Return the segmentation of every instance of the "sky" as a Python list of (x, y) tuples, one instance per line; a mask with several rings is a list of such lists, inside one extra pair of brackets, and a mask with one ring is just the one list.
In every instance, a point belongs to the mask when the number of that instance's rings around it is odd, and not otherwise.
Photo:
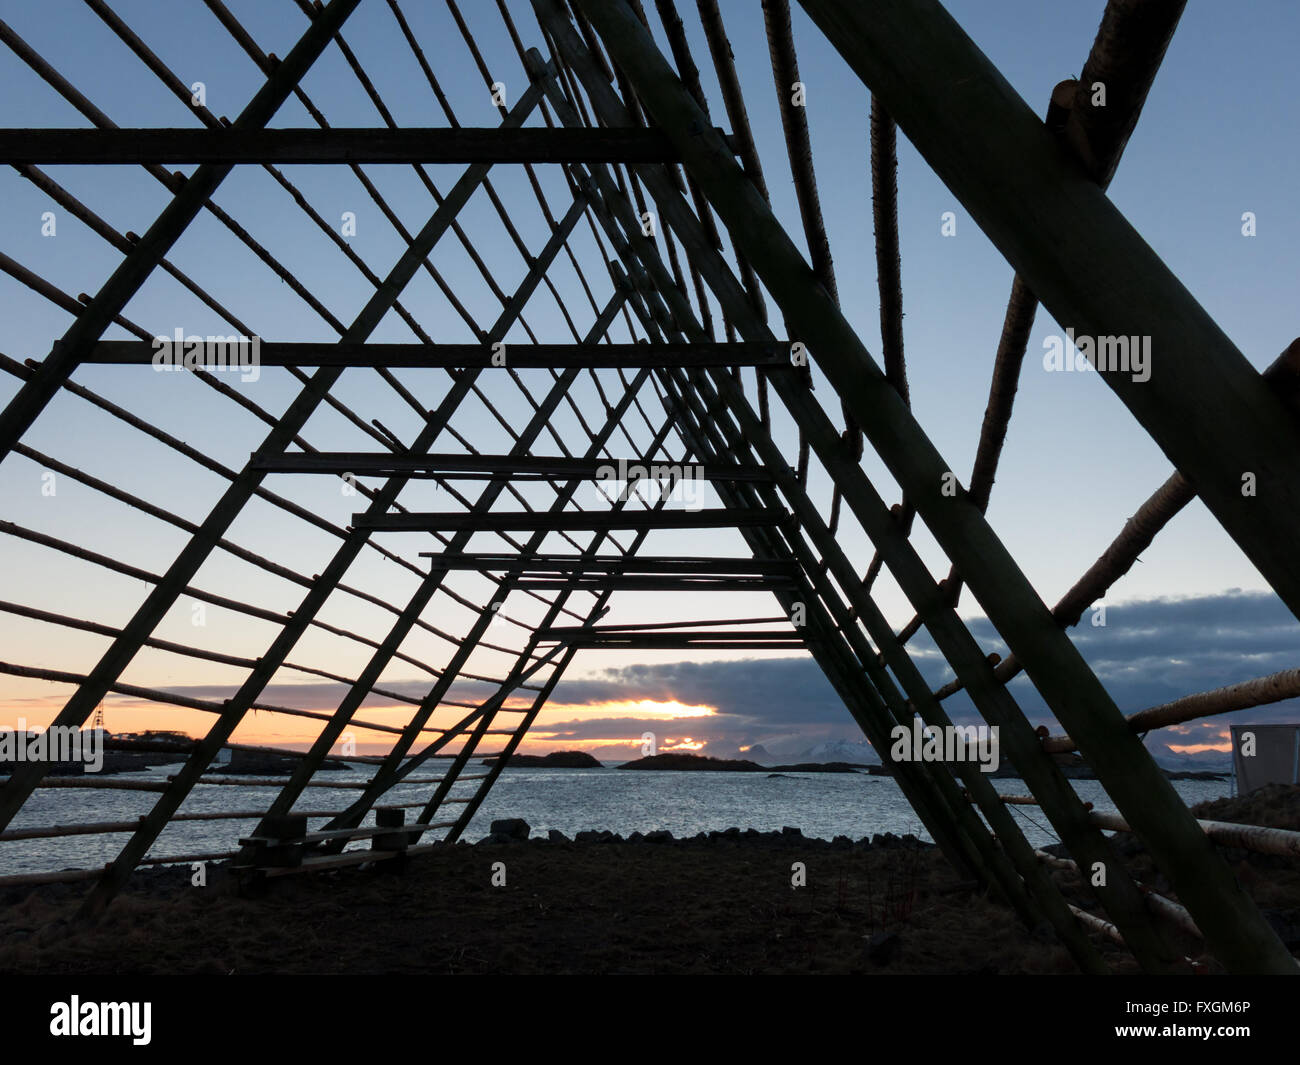
[[(1298, 98), (1291, 80), (1300, 16), (1292, 4), (1259, 0), (1251, 5), (1189, 4), (1111, 187), (1110, 198), (1256, 367), (1263, 368), (1295, 337), (1294, 260), (1300, 244)], [(1039, 310), (988, 518), (1047, 603), (1060, 597), (1171, 470), (1168, 461), (1097, 376), (1043, 371), (1044, 342), (1062, 328)], [(1108, 595), (1108, 625), (1074, 630), (1077, 643), (1125, 712), (1295, 665), (1296, 623), (1200, 502), (1192, 502)], [(811, 659), (769, 654), (581, 653), (559, 686), (525, 749), (589, 748), (628, 757), (648, 730), (665, 746), (729, 755), (754, 743), (795, 753), (825, 740), (860, 737)], [(916, 418), (963, 480), (973, 457), (1012, 271), (902, 134), (899, 141), (899, 206), (908, 375)], [(879, 348), (865, 88), (795, 4), (794, 25), (819, 185), (844, 312), (874, 354)], [(71, 0), (0, 0), (0, 16), (115, 122), (124, 126), (195, 125), (193, 114), (86, 7)], [(197, 522), (207, 514), (225, 482), (73, 396), (61, 395), (23, 440), (31, 447)], [(15, 454), (0, 463), (2, 519), (160, 573), (187, 535), (61, 475), (50, 496), (43, 463)], [(1041, 114), (1054, 84), (1079, 72), (1105, 6), (1100, 0), (953, 0), (947, 8), (1031, 107)], [(364, 278), (261, 168), (245, 167), (224, 182), (215, 198), (346, 325), (370, 293)], [(183, 376), (92, 365), (73, 378), (184, 440), (206, 461), (239, 469), (267, 429), (255, 416)], [(264, 338), (331, 341), (337, 333), (221, 226), (205, 215), (177, 243), (170, 258)], [(113, 8), (187, 85), (200, 80), (214, 114), (236, 116), (261, 80), (249, 59), (201, 3), (121, 0)], [(12, 169), (0, 176), (3, 252), (74, 296), (97, 291), (121, 254)], [(8, 534), (0, 538), (0, 599), (107, 625), (122, 625), (141, 602), (144, 585)], [(775, 213), (798, 238), (798, 219), (757, 0), (721, 2)], [(446, 122), (387, 5), (365, 0), (344, 33), (399, 125), (440, 125)], [(401, 239), (347, 170), (298, 166), (283, 170), (329, 225), (356, 214), (352, 250), (381, 277), (402, 253)], [(462, 125), (496, 124), (488, 92), (442, 1), (401, 5)], [(47, 172), (118, 229), (143, 233), (169, 198), (139, 167), (47, 168)], [(86, 673), (108, 644), (103, 636), (0, 612), (0, 660)], [(310, 576), (326, 564), (338, 541), (258, 502), (231, 527), (235, 542)], [(275, 625), (210, 605), (199, 615), (187, 597), (159, 625), (158, 637), (255, 659), (275, 636)], [(777, 604), (759, 595), (619, 593), (606, 623), (776, 615)], [(0, 273), (0, 351), (16, 359), (43, 358), (71, 316)], [(0, 50), (0, 126), (82, 126), (86, 121), (9, 50)], [(145, 649), (123, 675), (128, 682), (219, 701), (240, 682), (240, 668)], [(126, 316), (154, 333), (231, 331), (174, 280), (158, 272), (126, 307)], [(382, 120), (335, 47), (305, 78), (304, 88), (334, 126), (375, 126)], [(303, 589), (221, 554), (202, 568), (194, 585), (280, 613), (294, 609)], [(462, 220), (505, 293), (522, 281), (527, 266), (480, 189)], [(293, 0), (228, 4), (263, 49), (285, 55), (307, 23)], [(351, 370), (339, 390), (353, 407), (409, 441), (419, 421), (372, 373)], [(67, 686), (0, 674), (0, 724), (48, 720), (72, 690)], [(474, 318), (490, 323), (501, 307), (460, 245), (445, 238), (433, 259)], [(509, 101), (524, 81), (494, 4), (461, 4)], [(427, 275), (417, 276), (402, 301), (437, 341), (469, 341), (470, 329)], [(409, 230), (419, 229), (435, 205), (408, 167), (366, 168)], [(519, 169), (495, 167), (492, 178), (530, 250), (540, 249), (549, 230)], [(323, 478), (279, 477), (267, 482), (287, 497), (340, 525), (360, 506)], [(203, 729), (207, 715), (110, 696), (108, 727)], [(313, 629), (289, 657), (352, 676), (366, 663), (368, 649)], [(286, 669), (267, 687), (263, 701), (329, 713), (342, 689)], [(349, 571), (348, 582), (388, 602), (404, 603), (415, 578), (392, 562), (368, 554)], [(374, 451), (376, 441), (324, 408), (303, 432), (318, 448)], [(745, 554), (736, 534), (654, 533), (644, 551)], [(332, 596), (321, 618), (379, 639), (389, 617), (352, 597)], [(237, 738), (290, 745), (304, 742), (306, 724), (264, 712), (249, 717)], [(509, 439), (476, 399), (451, 424), (484, 451), (504, 451)], [(229, 383), (273, 413), (286, 407), (299, 387), (282, 371), (266, 369), (258, 381)], [(524, 313), (540, 340), (572, 340), (554, 300), (539, 291)], [(582, 332), (596, 317), (563, 259), (553, 275)], [(726, 124), (699, 23), (688, 10), (687, 31), (719, 124)], [(593, 237), (581, 228), (573, 241), (602, 305), (610, 290)], [(1191, 752), (1226, 741), (1226, 718), (1180, 729), (1176, 746)], [(519, 390), (494, 379), (483, 386), (516, 428), (532, 414)], [(440, 667), (453, 647), (424, 629), (402, 644), (409, 656)], [(429, 407), (446, 391), (445, 374), (417, 370), (396, 375)], [(439, 596), (424, 620), (453, 634), (468, 627), (469, 610)], [(418, 698), (429, 683), (409, 662), (392, 663), (382, 684)], [(881, 607), (896, 626), (912, 613), (888, 577), (878, 584)], [(1000, 642), (969, 596), (960, 609), (987, 650)], [(509, 4), (527, 46), (542, 43), (527, 3)], [(865, 569), (871, 547), (855, 528), (841, 536), (847, 555)], [(568, 202), (556, 167), (538, 167), (539, 179), (560, 210)], [(428, 484), (402, 497), (414, 509), (450, 508)], [(390, 313), (371, 339), (409, 341), (411, 329)], [(914, 540), (934, 573), (947, 573), (940, 552), (922, 528)], [(411, 562), (427, 545), (389, 533), (380, 542)], [(370, 720), (399, 722), (409, 709), (371, 697)], [(943, 682), (942, 664), (923, 636), (915, 645), (928, 677)], [(488, 593), (479, 578), (460, 574), (450, 586), (474, 603)], [(1036, 724), (1046, 711), (1023, 679), (1012, 688)], [(1246, 720), (1300, 720), (1293, 705), (1244, 712)], [(870, 455), (864, 466), (888, 499), (898, 497), (885, 468)], [(312, 125), (302, 105), (290, 100), (272, 125)], [(648, 441), (647, 427), (630, 422), (616, 454)], [(509, 656), (484, 650), (470, 664), (492, 674)], [(593, 385), (574, 390), (584, 413), (600, 409)], [(810, 493), (825, 508), (830, 483), (814, 470)], [(574, 414), (556, 417), (570, 445), (581, 436)], [(483, 698), (483, 686), (460, 681), (450, 698)], [(428, 167), (444, 193), (460, 168)], [(778, 418), (776, 442), (793, 457), (794, 436)], [(17, 391), (14, 377), (0, 373), (0, 403)], [(957, 212), (956, 235), (941, 235), (943, 212)], [(55, 210), (57, 234), (42, 236), (43, 214)], [(1245, 211), (1256, 215), (1255, 236), (1242, 235)]]

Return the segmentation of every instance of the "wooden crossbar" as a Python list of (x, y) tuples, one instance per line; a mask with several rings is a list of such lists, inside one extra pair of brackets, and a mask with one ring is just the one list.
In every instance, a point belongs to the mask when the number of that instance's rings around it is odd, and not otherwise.
[[(97, 341), (81, 362), (108, 365), (144, 365), (185, 369), (204, 368), (237, 372), (253, 361), (260, 367), (337, 367), (525, 369), (579, 369), (720, 366), (774, 367), (789, 364), (790, 345), (782, 341), (659, 344), (595, 343), (385, 343), (361, 341), (315, 342), (274, 341), (235, 334), (204, 336), (182, 332), (165, 338), (171, 346), (163, 349), (157, 339)], [(190, 337), (204, 342), (201, 351)]]
[(457, 454), (399, 455), (359, 452), (314, 452), (252, 457), (251, 466), (269, 472), (372, 476), (394, 476), (400, 474), (414, 478), (479, 479), (507, 474), (514, 478), (533, 477), (548, 479), (590, 478), (610, 481), (626, 479), (630, 483), (687, 476), (693, 479), (769, 480), (772, 472), (758, 465), (714, 463), (706, 464), (672, 462), (667, 459), (635, 458), (583, 458), (536, 455), (479, 455)]
[(777, 587), (792, 588), (796, 585), (792, 577), (737, 576), (724, 577), (704, 576), (643, 576), (618, 574), (608, 575), (541, 578), (526, 578), (515, 582), (515, 588), (522, 590), (538, 590), (608, 591), (619, 590), (664, 591), (755, 592), (769, 591)]
[(199, 164), (412, 164), (637, 162), (647, 163), (675, 161), (679, 156), (667, 137), (657, 131), (644, 129), (448, 128), (340, 128), (212, 129), (149, 128), (81, 129), (45, 128), (0, 130), (0, 164), (79, 164), (84, 165)]
[(430, 558), (432, 569), (471, 570), (482, 572), (522, 572), (531, 574), (558, 573), (617, 573), (623, 575), (648, 574), (756, 575), (793, 575), (799, 568), (790, 562), (768, 559), (680, 558), (665, 556), (616, 556), (540, 555), (525, 559), (515, 555), (491, 554), (461, 554), (421, 552), (420, 557)]
[(708, 508), (700, 510), (537, 513), (504, 513), (474, 514), (466, 512), (414, 512), (378, 515), (361, 513), (353, 515), (352, 528), (380, 531), (432, 531), (437, 530), (510, 531), (603, 531), (613, 529), (674, 529), (778, 526), (788, 519), (784, 513), (772, 510), (740, 508)]

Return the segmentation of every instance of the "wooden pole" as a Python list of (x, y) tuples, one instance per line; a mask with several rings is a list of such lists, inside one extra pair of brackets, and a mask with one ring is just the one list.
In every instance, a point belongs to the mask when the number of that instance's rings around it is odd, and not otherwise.
[[(1191, 695), (1142, 710), (1128, 716), (1129, 727), (1138, 734), (1184, 722), (1293, 698), (1300, 697), (1300, 668), (1279, 672), (1245, 682)], [(1043, 739), (1043, 749), (1051, 753), (1069, 752), (1076, 749), (1075, 742), (1066, 735)]]
[(512, 480), (532, 476), (554, 479), (578, 477), (610, 479), (621, 470), (627, 473), (629, 481), (653, 481), (686, 471), (697, 478), (711, 480), (767, 480), (772, 476), (765, 467), (736, 463), (669, 463), (665, 459), (596, 457), (591, 459), (538, 455), (379, 454), (363, 452), (311, 452), (280, 455), (264, 459), (254, 456), (252, 464), (269, 472), (296, 473), (375, 475), (402, 473), (412, 477), (448, 477), (476, 474), (488, 475), (509, 474)]
[[(1130, 368), (1100, 373), (1295, 614), (1300, 617), (1300, 558), (1292, 548), (1300, 535), (1300, 428), (1256, 371), (1099, 188), (1095, 177), (1046, 128), (936, 0), (879, 0), (868, 6), (836, 0), (800, 0), (801, 5), (867, 86), (884, 100), (899, 126), (1055, 318), (1078, 336), (1150, 339), (1149, 377)], [(1245, 476), (1252, 475), (1253, 492), (1242, 493)], [(661, 125), (671, 130), (667, 115), (658, 114)]]
[[(1289, 857), (1300, 857), (1300, 831), (1209, 820), (1197, 820), (1197, 824), (1208, 839), (1222, 846), (1236, 847), (1261, 853)], [(1134, 832), (1133, 828), (1125, 818), (1119, 815), (1093, 810), (1089, 816), (1097, 826), (1117, 831)]]
[[(1104, 190), (1116, 169), (1185, 6), (1185, 0), (1110, 0), (1078, 81), (1060, 82), (1049, 101), (1047, 126), (1061, 133)], [(982, 511), (987, 508), (1004, 441), (1038, 301), (1019, 276), (1014, 277), (996, 354), (988, 401), (969, 482), (971, 498)], [(954, 606), (959, 602), (962, 585), (961, 573), (953, 566), (945, 584)], [(1106, 86), (1105, 106), (1093, 106), (1093, 86), (1100, 82)], [(920, 628), (917, 619), (903, 629), (905, 642)], [(888, 372), (888, 346), (884, 363)]]

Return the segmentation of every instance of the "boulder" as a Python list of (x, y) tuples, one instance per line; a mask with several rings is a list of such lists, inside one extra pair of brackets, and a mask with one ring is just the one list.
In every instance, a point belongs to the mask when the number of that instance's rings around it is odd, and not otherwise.
[(504, 836), (511, 840), (528, 840), (530, 833), (530, 827), (527, 822), (520, 818), (497, 819), (491, 822), (490, 834)]

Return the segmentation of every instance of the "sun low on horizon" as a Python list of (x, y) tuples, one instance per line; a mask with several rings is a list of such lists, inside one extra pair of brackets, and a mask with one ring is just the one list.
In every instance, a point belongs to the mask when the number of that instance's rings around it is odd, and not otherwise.
[[(646, 722), (664, 725), (718, 716), (718, 707), (649, 697), (578, 703), (553, 701), (544, 705), (520, 750), (526, 754), (578, 748), (591, 751), (641, 748)], [(103, 704), (106, 729), (115, 734), (167, 731), (199, 736), (211, 725), (212, 715), (178, 706), (163, 713), (143, 699), (118, 695), (108, 697)], [(301, 748), (308, 748), (315, 737), (312, 720), (298, 729), (276, 714), (253, 712), (241, 723), (231, 740), (236, 743)], [(3, 722), (3, 727), (38, 730), (49, 725), (62, 705), (62, 697), (52, 693), (48, 698), (28, 700), (24, 706), (14, 706)], [(661, 751), (701, 751), (708, 743), (689, 736), (655, 732), (655, 747)], [(354, 729), (348, 749), (360, 754), (380, 753), (388, 749), (382, 740), (366, 739), (367, 729)], [(567, 736), (565, 726), (592, 721), (612, 725), (612, 734), (596, 735), (575, 740)], [(386, 724), (387, 714), (405, 713), (407, 708), (397, 705), (367, 705), (359, 716), (364, 720)], [(309, 711), (331, 713), (335, 705), (323, 698), (318, 707), (303, 706)], [(528, 703), (517, 697), (507, 701), (507, 709), (526, 710)], [(618, 721), (630, 722), (625, 733), (618, 730)]]

